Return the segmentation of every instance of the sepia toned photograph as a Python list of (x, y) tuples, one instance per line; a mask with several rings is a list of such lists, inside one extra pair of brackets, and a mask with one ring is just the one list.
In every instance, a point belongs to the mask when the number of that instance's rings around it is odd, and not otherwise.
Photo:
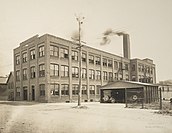
[(172, 1), (170, 0), (0, 0), (0, 133), (172, 133), (172, 61)]

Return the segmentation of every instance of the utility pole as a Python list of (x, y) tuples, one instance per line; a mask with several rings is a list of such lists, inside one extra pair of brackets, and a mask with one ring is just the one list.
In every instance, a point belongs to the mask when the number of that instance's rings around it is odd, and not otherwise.
[(83, 21), (81, 21), (85, 18), (84, 17), (80, 18), (81, 17), (77, 17), (76, 19), (78, 23), (79, 27), (78, 39), (79, 45), (78, 49), (79, 49), (78, 59), (79, 63), (79, 77), (78, 75), (79, 79), (79, 83), (78, 94), (78, 106), (81, 106), (81, 99), (82, 95), (81, 97), (82, 93), (82, 52), (81, 37), (81, 24), (83, 24)]

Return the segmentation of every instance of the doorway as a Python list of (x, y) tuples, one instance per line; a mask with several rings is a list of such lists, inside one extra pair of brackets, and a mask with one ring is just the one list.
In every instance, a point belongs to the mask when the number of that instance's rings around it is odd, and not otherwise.
[(115, 102), (120, 103), (125, 103), (125, 89), (114, 89), (113, 91), (112, 89), (111, 95), (115, 100)]
[(26, 88), (23, 92), (23, 100), (27, 100), (27, 91)]
[(36, 100), (35, 99), (35, 88), (36, 87), (32, 86), (32, 101)]

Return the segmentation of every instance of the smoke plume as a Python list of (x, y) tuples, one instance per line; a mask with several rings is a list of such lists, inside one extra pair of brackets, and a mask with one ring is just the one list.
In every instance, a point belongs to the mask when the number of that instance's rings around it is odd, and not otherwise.
[(120, 31), (116, 31), (116, 32), (111, 29), (107, 29), (103, 34), (102, 41), (100, 44), (102, 45), (109, 44), (111, 41), (110, 37), (115, 36), (113, 35), (117, 35), (120, 36), (125, 34), (125, 33)]

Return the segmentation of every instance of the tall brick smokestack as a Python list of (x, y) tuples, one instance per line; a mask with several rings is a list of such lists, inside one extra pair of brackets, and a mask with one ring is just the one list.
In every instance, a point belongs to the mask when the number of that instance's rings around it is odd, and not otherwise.
[(129, 34), (123, 34), (123, 55), (125, 58), (130, 59), (130, 41)]

